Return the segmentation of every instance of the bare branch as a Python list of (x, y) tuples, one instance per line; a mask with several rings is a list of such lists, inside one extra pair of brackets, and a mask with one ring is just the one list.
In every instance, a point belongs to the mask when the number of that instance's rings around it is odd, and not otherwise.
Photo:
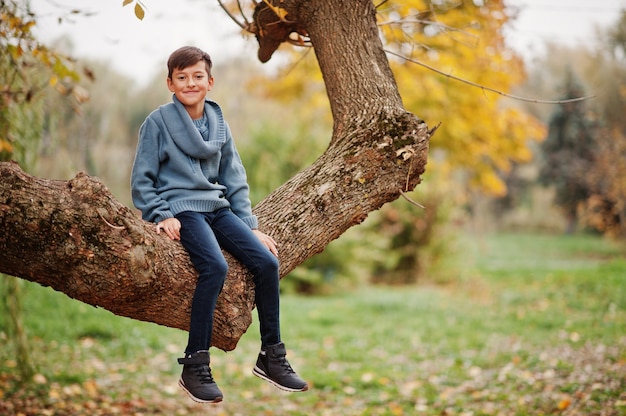
[(440, 23), (436, 21), (425, 19), (416, 19), (400, 18), (400, 19), (384, 21), (376, 23), (379, 26), (387, 26), (396, 25), (401, 26), (405, 24), (420, 24), (425, 25), (427, 24), (445, 28), (445, 29), (458, 30), (450, 26)]
[(453, 75), (442, 71), (429, 65), (387, 49), (385, 49), (385, 52), (417, 65), (421, 66), (441, 75), (480, 89), (484, 92), (487, 91), (495, 93), (502, 96), (521, 101), (542, 104), (563, 104), (583, 101), (595, 98), (595, 95), (562, 100), (545, 100), (535, 99), (517, 96), (500, 91)]
[(246, 27), (250, 27), (250, 23), (247, 19), (243, 10), (243, 8), (240, 1), (238, 0), (237, 1), (237, 3), (239, 11), (240, 12), (242, 17), (244, 20)]
[[(233, 21), (244, 30), (248, 30), (249, 26), (249, 24), (245, 18), (245, 15), (244, 18), (245, 24), (238, 21), (236, 17), (232, 14), (231, 13), (223, 3), (222, 0), (218, 0), (218, 2), (220, 6)], [(240, 9), (241, 11), (241, 6)], [(243, 17), (243, 12), (242, 15)]]

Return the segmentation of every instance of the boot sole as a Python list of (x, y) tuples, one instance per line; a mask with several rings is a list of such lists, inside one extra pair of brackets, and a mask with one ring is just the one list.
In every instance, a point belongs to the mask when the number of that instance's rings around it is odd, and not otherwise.
[(256, 366), (255, 366), (252, 372), (254, 375), (268, 382), (278, 388), (284, 391), (291, 392), (303, 392), (308, 390), (308, 385), (306, 384), (301, 388), (293, 388), (286, 386), (282, 385), (268, 377), (263, 370)]
[(182, 379), (179, 379), (178, 385), (188, 394), (190, 398), (196, 402), (201, 403), (218, 403), (222, 401), (223, 400), (223, 396), (218, 396), (212, 400), (208, 400), (199, 398), (193, 395), (186, 387)]

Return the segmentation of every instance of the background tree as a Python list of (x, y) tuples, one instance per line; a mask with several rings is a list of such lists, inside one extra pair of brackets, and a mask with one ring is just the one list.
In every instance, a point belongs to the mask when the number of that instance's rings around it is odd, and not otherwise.
[[(35, 163), (41, 136), (42, 97), (45, 90), (51, 85), (64, 94), (73, 96), (78, 102), (84, 99), (84, 92), (74, 86), (78, 77), (69, 59), (48, 49), (33, 36), (32, 29), (36, 22), (27, 5), (11, 0), (3, 0), (0, 4), (0, 83), (2, 87), (0, 103), (0, 162), (13, 159), (18, 161), (26, 169), (32, 168)], [(1, 275), (4, 281), (1, 294), (3, 306), (10, 325), (8, 329), (15, 346), (17, 362), (23, 381), (28, 379), (33, 373), (22, 323), (20, 282), (14, 277)]]
[(606, 29), (599, 39), (597, 48), (592, 54), (595, 65), (591, 80), (600, 92), (596, 105), (599, 125), (593, 164), (587, 181), (591, 189), (590, 196), (581, 209), (581, 214), (585, 224), (611, 237), (626, 238), (626, 121), (624, 117), (624, 108), (626, 108), (626, 9), (621, 14), (615, 25)]
[[(549, 122), (548, 135), (541, 147), (543, 157), (543, 161), (539, 176), (542, 184), (555, 186), (555, 203), (563, 209), (568, 221), (567, 233), (573, 232), (576, 222), (578, 206), (589, 197), (591, 191), (587, 181), (587, 177), (593, 162), (593, 154), (595, 150), (596, 132), (595, 120), (591, 118), (582, 102), (562, 104), (555, 110)], [(571, 72), (566, 72), (563, 98), (582, 97), (583, 89), (579, 82)]]
[(587, 180), (590, 185), (590, 194), (579, 209), (579, 213), (584, 224), (612, 238), (626, 238), (626, 135), (617, 128), (601, 128), (598, 134), (597, 147), (594, 151), (594, 159)]
[[(623, 235), (624, 198), (623, 185), (626, 181), (626, 173), (623, 168), (624, 128), (623, 113), (626, 106), (624, 90), (626, 83), (626, 64), (623, 51), (624, 11), (613, 25), (597, 28), (596, 37), (589, 39), (584, 45), (568, 46), (552, 42), (545, 43), (545, 51), (528, 61), (529, 76), (527, 82), (515, 90), (515, 95), (532, 96), (563, 96), (566, 78), (570, 75), (591, 98), (581, 103), (579, 113), (586, 119), (580, 123), (591, 125), (593, 134), (592, 153), (587, 154), (587, 170), (578, 177), (589, 196), (577, 205), (576, 213), (580, 226), (612, 236)], [(502, 173), (507, 183), (515, 184), (517, 190), (506, 197), (517, 202), (504, 211), (504, 201), (499, 201), (496, 208), (502, 216), (502, 226), (555, 230), (573, 226), (564, 219), (562, 210), (557, 210), (551, 193), (555, 188), (543, 188), (537, 186), (539, 171), (545, 160), (541, 147), (531, 147), (537, 156), (530, 164), (520, 164), (513, 176)], [(548, 124), (557, 112), (564, 112), (566, 106), (557, 107), (525, 102), (518, 104), (520, 108)]]

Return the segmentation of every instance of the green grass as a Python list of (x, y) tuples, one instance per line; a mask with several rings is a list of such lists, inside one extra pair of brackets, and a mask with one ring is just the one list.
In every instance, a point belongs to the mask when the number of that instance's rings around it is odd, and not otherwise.
[(185, 344), (187, 333), (115, 316), (39, 286), (24, 283), (25, 317), (33, 360), (39, 370), (34, 382), (19, 387), (13, 354), (4, 329), (0, 335), (0, 414), (39, 414), (294, 415), (626, 415), (626, 248), (594, 236), (507, 235), (462, 238), (457, 279), (443, 286), (424, 282), (412, 287), (363, 287), (353, 292), (324, 297), (282, 296), (283, 337), (288, 347), (290, 362), (311, 385), (310, 392), (293, 394), (278, 391), (250, 374), (258, 349), (258, 327), (255, 321), (234, 352), (212, 351), (214, 374), (226, 397), (220, 405), (199, 405), (188, 399), (176, 385), (180, 369), (175, 361)]

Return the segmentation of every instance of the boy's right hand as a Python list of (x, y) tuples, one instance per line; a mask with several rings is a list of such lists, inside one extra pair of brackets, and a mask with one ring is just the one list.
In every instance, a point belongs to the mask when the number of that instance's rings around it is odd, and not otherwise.
[(175, 218), (168, 218), (156, 224), (156, 231), (158, 235), (162, 229), (168, 237), (172, 240), (180, 240), (180, 234), (181, 224), (179, 220)]

